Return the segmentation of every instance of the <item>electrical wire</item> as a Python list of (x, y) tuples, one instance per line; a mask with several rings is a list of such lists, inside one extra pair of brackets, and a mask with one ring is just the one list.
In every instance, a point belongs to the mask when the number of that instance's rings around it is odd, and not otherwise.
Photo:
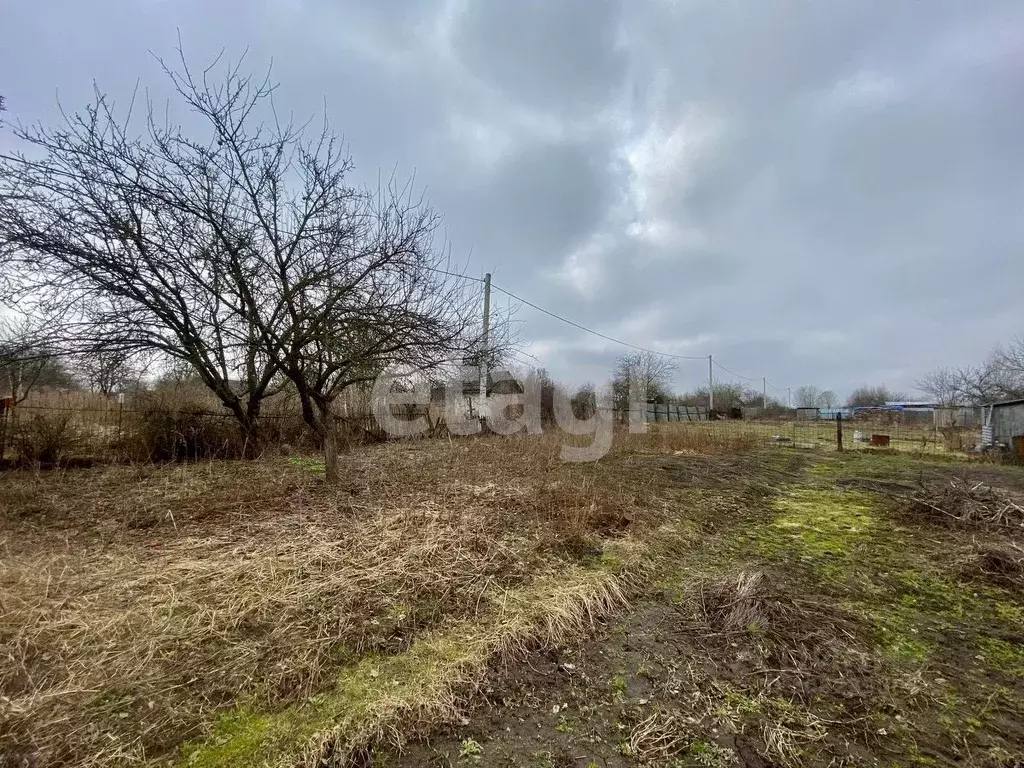
[(706, 356), (687, 356), (672, 354), (651, 349), (620, 340), (587, 327), (566, 318), (531, 302), (507, 290), (496, 285), (492, 282), (492, 289), (500, 292), (521, 303), (580, 330), (591, 334), (608, 341), (630, 348), (647, 353), (674, 359), (689, 360), (706, 360)]
[[(706, 356), (691, 356), (679, 355), (655, 350), (618, 339), (585, 326), (538, 305), (512, 292), (497, 285), (492, 280), (490, 288), (504, 294), (508, 297), (570, 326), (610, 342), (639, 351), (672, 359), (693, 361), (709, 359)], [(448, 276), (479, 283), (486, 283), (485, 279), (431, 267), (426, 267), (431, 271)], [(746, 381), (755, 382), (762, 379), (742, 375), (721, 364), (712, 357), (713, 365), (731, 375)], [(766, 385), (779, 392), (785, 391), (766, 381)]]
[(712, 358), (713, 365), (718, 368), (740, 379), (748, 381), (759, 381), (759, 378), (751, 377), (744, 376), (735, 372), (719, 363)]

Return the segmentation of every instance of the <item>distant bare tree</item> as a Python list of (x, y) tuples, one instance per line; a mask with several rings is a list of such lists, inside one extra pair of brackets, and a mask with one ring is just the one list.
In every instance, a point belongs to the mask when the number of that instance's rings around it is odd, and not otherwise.
[(902, 401), (906, 399), (906, 394), (902, 392), (888, 389), (885, 385), (873, 386), (866, 385), (857, 388), (852, 392), (847, 401), (847, 405), (851, 407), (866, 407), (882, 405), (886, 402)]
[(816, 408), (825, 407), (822, 396), (822, 392), (817, 386), (811, 385), (805, 385), (797, 388), (793, 393), (794, 401), (796, 407), (811, 408)]
[[(717, 381), (713, 388), (715, 409), (721, 411), (726, 411), (737, 407), (756, 408), (761, 408), (763, 399), (761, 392), (748, 388), (739, 382)], [(688, 392), (676, 398), (682, 404), (690, 406), (708, 407), (710, 402), (707, 385)], [(773, 401), (769, 398), (769, 406)]]
[(978, 366), (967, 366), (957, 369), (957, 385), (960, 396), (965, 403), (972, 404), (984, 403), (1002, 399), (1008, 396), (1012, 390), (1012, 385), (1008, 379), (1007, 371), (997, 358), (993, 357)]
[(1019, 353), (1019, 348), (1012, 346), (1005, 349), (999, 348), (984, 362), (979, 365), (937, 369), (927, 374), (916, 383), (917, 388), (929, 394), (941, 405), (977, 405), (1024, 395), (1024, 375), (1015, 368), (1015, 355)]
[(1024, 336), (1018, 336), (1006, 347), (996, 348), (995, 357), (1004, 372), (1004, 394), (1009, 398), (1024, 397)]
[(37, 386), (48, 386), (71, 387), (74, 383), (57, 352), (48, 344), (49, 338), (38, 326), (28, 319), (14, 320), (0, 320), (0, 395), (13, 398), (15, 404), (23, 402)]
[(940, 406), (949, 406), (963, 403), (960, 385), (960, 372), (950, 368), (940, 368), (926, 374), (916, 381), (915, 385), (918, 390), (927, 394)]
[(119, 351), (99, 349), (79, 357), (74, 366), (75, 373), (85, 386), (91, 391), (107, 396), (138, 387), (145, 372), (145, 366), (141, 359), (126, 356)]
[(672, 376), (678, 369), (677, 363), (670, 358), (651, 352), (636, 351), (621, 356), (617, 359), (613, 373), (612, 382), (613, 401), (617, 409), (628, 408), (631, 390), (637, 392), (647, 401), (666, 402), (671, 395)]
[(838, 402), (837, 394), (832, 390), (826, 389), (821, 392), (819, 396), (820, 407), (831, 409), (835, 407)]
[(593, 384), (588, 382), (580, 385), (572, 396), (571, 401), (572, 408), (576, 417), (580, 419), (588, 419), (592, 417), (597, 410), (597, 394), (596, 389)]

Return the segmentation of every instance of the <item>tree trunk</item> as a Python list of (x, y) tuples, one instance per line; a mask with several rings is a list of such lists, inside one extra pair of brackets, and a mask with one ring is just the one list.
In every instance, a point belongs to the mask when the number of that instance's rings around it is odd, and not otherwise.
[(332, 412), (328, 411), (322, 418), (324, 433), (323, 439), (325, 463), (325, 471), (327, 484), (337, 484), (340, 480), (338, 449), (338, 439), (336, 419)]
[(222, 403), (233, 415), (243, 436), (243, 449), (242, 458), (257, 455), (261, 452), (262, 444), (259, 428), (259, 399), (254, 403), (251, 399), (244, 408), (238, 398), (230, 399), (222, 398)]

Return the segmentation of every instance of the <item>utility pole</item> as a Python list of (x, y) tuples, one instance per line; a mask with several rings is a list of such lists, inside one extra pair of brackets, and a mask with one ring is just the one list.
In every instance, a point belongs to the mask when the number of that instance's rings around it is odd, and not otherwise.
[(787, 387), (787, 407), (792, 409), (792, 396), (791, 387)]
[(767, 409), (766, 396), (766, 377), (763, 377), (762, 382), (762, 408), (765, 413)]
[(714, 411), (713, 379), (713, 358), (710, 353), (708, 357), (709, 365), (709, 414)]
[(487, 419), (488, 356), (489, 352), (489, 318), (491, 283), (491, 273), (486, 273), (484, 279), (483, 328), (480, 364), (480, 377), (478, 414), (482, 423)]

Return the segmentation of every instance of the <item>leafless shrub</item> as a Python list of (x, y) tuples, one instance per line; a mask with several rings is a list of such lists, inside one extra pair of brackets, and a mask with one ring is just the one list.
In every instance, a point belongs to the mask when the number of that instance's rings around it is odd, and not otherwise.
[[(148, 393), (136, 398), (129, 425), (123, 436), (120, 451), (123, 456), (139, 461), (174, 461), (217, 458), (237, 458), (243, 456), (249, 447), (245, 435), (230, 414), (213, 412), (204, 400), (195, 399), (187, 393), (171, 391)], [(251, 453), (258, 453), (260, 446), (253, 444)]]
[(81, 433), (74, 422), (73, 414), (68, 412), (53, 412), (36, 414), (20, 419), (12, 435), (15, 452), (20, 460), (30, 464), (55, 465), (71, 456), (83, 442)]

